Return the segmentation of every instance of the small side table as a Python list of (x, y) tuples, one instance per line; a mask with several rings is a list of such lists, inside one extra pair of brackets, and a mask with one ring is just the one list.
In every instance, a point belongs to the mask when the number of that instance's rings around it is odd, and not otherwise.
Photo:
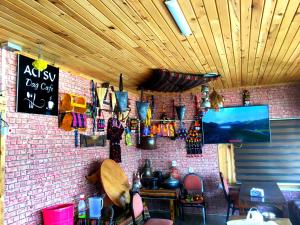
[(147, 189), (141, 189), (140, 192), (141, 197), (144, 199), (151, 199), (164, 200), (168, 200), (170, 203), (170, 216), (171, 220), (175, 221), (175, 214), (176, 210), (175, 205), (175, 201), (176, 203), (179, 197), (180, 189), (159, 189), (155, 190)]

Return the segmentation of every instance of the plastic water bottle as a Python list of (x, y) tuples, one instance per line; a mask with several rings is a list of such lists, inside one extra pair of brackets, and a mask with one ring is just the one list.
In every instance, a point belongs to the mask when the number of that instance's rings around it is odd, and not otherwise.
[(82, 194), (81, 193), (80, 198), (78, 205), (78, 214), (79, 224), (81, 225), (86, 224), (87, 214), (87, 206), (85, 202), (85, 196), (86, 195)]

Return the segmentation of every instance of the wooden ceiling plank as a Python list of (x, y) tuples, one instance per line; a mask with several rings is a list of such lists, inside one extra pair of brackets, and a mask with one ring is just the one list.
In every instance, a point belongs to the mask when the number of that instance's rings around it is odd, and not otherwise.
[(200, 28), (201, 29), (206, 43), (208, 47), (209, 51), (211, 55), (214, 60), (217, 70), (218, 73), (222, 75), (222, 77), (219, 82), (221, 82), (223, 87), (229, 87), (221, 60), (214, 38), (209, 21), (205, 8), (203, 1), (195, 0), (191, 0), (192, 6), (197, 17)]
[[(62, 60), (72, 55), (59, 50), (59, 47), (58, 47), (54, 45), (50, 42), (48, 44), (47, 40), (43, 40), (40, 36), (34, 37), (29, 31), (25, 32), (24, 31), (22, 27), (16, 25), (11, 23), (7, 20), (6, 20), (1, 17), (0, 16), (0, 21), (2, 25), (0, 27), (8, 23), (8, 25), (7, 26), (2, 28), (2, 32), (12, 32), (6, 36), (10, 36), (14, 40), (12, 41), (19, 40), (18, 37), (22, 37), (23, 39), (21, 43), (21, 45), (25, 50), (25, 52), (27, 52), (33, 55), (37, 55), (37, 53), (35, 49), (35, 43), (37, 39), (42, 40), (45, 44), (43, 47), (43, 57), (44, 59), (49, 61), (50, 62), (54, 60), (58, 63), (58, 64), (63, 65)], [(120, 71), (117, 66), (117, 69), (110, 67), (112, 66), (108, 63), (104, 63), (103, 61), (99, 61), (95, 64), (98, 66), (98, 71), (100, 67), (101, 69), (99, 70), (105, 73), (110, 75), (107, 75), (107, 79), (111, 76), (112, 70), (114, 74), (118, 74), (121, 72)], [(72, 61), (68, 62), (68, 64), (70, 68), (74, 67), (73, 63), (74, 64), (79, 63), (78, 57), (75, 56), (76, 61)], [(124, 81), (128, 80), (128, 81), (132, 82), (132, 79), (124, 75)], [(55, 59), (53, 56), (59, 54), (61, 57)], [(6, 27), (11, 27), (11, 31)], [(51, 51), (55, 48), (55, 52)], [(22, 33), (15, 32), (18, 31)], [(87, 74), (88, 75), (92, 76), (93, 75)], [(24, 43), (24, 39), (26, 40)]]
[[(134, 48), (138, 51), (143, 47), (143, 54), (147, 53), (156, 66), (160, 68), (167, 68), (174, 67), (178, 66), (178, 63), (173, 63), (174, 58), (176, 59), (172, 53), (160, 42), (158, 43), (153, 37), (148, 37), (138, 25), (133, 21), (130, 18), (114, 1), (108, 0), (102, 0), (102, 2), (93, 0), (90, 0), (91, 3), (108, 18), (118, 24), (119, 28), (125, 29), (124, 32), (128, 29), (136, 35), (137, 35), (138, 39), (137, 41), (140, 47)], [(121, 5), (125, 5), (119, 1), (118, 1)], [(119, 16), (122, 20), (118, 18)]]
[[(135, 32), (141, 30), (139, 37), (140, 36), (144, 36), (145, 34), (146, 43), (152, 46), (152, 42), (159, 48), (161, 52), (165, 54), (167, 58), (171, 59), (172, 60), (164, 59), (165, 60), (171, 61), (172, 65), (172, 66), (167, 67), (166, 65), (161, 67), (166, 69), (177, 68), (178, 64), (173, 63), (173, 58), (177, 55), (175, 54), (174, 53), (174, 48), (176, 53), (177, 50), (173, 46), (172, 52), (166, 46), (151, 30), (142, 20), (139, 15), (137, 15), (135, 11), (125, 2), (127, 1), (120, 1), (102, 0), (103, 4), (105, 4), (116, 16), (116, 14), (120, 14), (120, 12), (124, 13), (129, 18), (127, 19), (126, 20), (126, 24)], [(145, 50), (139, 48), (135, 49), (138, 51), (145, 52)], [(155, 48), (153, 45), (153, 49)], [(174, 60), (177, 61), (179, 60)]]
[[(103, 22), (109, 23), (107, 27), (102, 21), (96, 20), (92, 14), (80, 5), (79, 5), (74, 1), (62, 1), (63, 5), (55, 4), (60, 7), (61, 5), (63, 11), (66, 6), (69, 10), (73, 10), (73, 18), (80, 22), (83, 26), (87, 28), (94, 33), (101, 31), (101, 34), (107, 35), (111, 38), (118, 43), (123, 43), (124, 48), (119, 51), (124, 53), (126, 58), (119, 60), (124, 60), (137, 70), (140, 70), (145, 64), (140, 61), (139, 56), (136, 56), (137, 52), (132, 49), (133, 46), (138, 46), (135, 42), (133, 45), (133, 41), (127, 36), (123, 33), (117, 29), (107, 21)], [(126, 45), (125, 43), (127, 43), (127, 47)], [(110, 28), (114, 27), (113, 29)]]
[[(288, 77), (290, 73), (291, 74), (295, 67), (299, 66), (300, 60), (300, 42), (297, 47), (294, 51), (292, 55), (289, 59), (289, 60), (285, 66), (284, 69), (286, 69), (286, 73), (285, 73)], [(284, 73), (283, 71), (282, 73)]]
[[(107, 71), (106, 69), (108, 75), (106, 79), (108, 81), (110, 81), (111, 78), (113, 78), (112, 82), (118, 84), (119, 80), (120, 71), (116, 70), (115, 68), (110, 66), (111, 67), (107, 67)], [(138, 78), (138, 75), (142, 73), (136, 72), (137, 78), (133, 80), (132, 78), (128, 76), (128, 73), (126, 73), (122, 72), (123, 78), (124, 87), (127, 83), (133, 86), (137, 86), (143, 79), (142, 80)], [(95, 69), (99, 68), (98, 66), (99, 62), (98, 58), (100, 58), (96, 55), (93, 56), (84, 58), (79, 58), (84, 62), (85, 62), (91, 66)], [(108, 70), (109, 69), (112, 71), (108, 72)], [(102, 67), (101, 68), (102, 70)]]
[[(145, 36), (142, 32), (139, 32), (140, 37), (135, 32), (139, 31), (139, 28), (129, 19), (127, 17), (115, 4), (111, 9), (118, 10), (116, 14), (113, 14), (104, 4), (99, 1), (90, 0), (90, 2), (84, 1), (76, 1), (83, 7), (100, 21), (107, 21), (103, 24), (109, 28), (113, 28), (112, 31), (116, 32), (120, 35), (127, 36), (135, 41), (137, 46), (131, 46), (135, 49), (145, 48), (144, 53), (147, 53), (147, 57), (156, 64), (156, 67), (162, 67), (161, 62), (165, 61), (164, 65), (169, 63), (169, 66), (176, 66), (172, 62), (178, 60), (171, 54), (165, 55), (166, 51), (157, 51), (157, 46), (153, 45), (151, 49), (146, 43), (150, 44), (153, 42)], [(122, 17), (122, 21), (118, 18), (118, 17)], [(127, 22), (127, 25), (124, 23)], [(131, 26), (131, 29), (128, 27)], [(105, 19), (102, 18), (105, 17)]]
[(233, 49), (233, 42), (231, 28), (231, 24), (229, 12), (229, 4), (227, 0), (216, 0), (217, 10), (221, 27), (225, 48), (226, 53), (230, 71), (232, 83), (233, 88), (238, 86), (238, 81), (235, 64), (235, 59)]
[[(208, 62), (199, 45), (199, 40), (196, 38), (199, 37), (199, 26), (195, 15), (192, 7), (190, 3), (190, 1), (182, 0), (184, 1), (178, 0), (180, 7), (184, 13), (184, 15), (192, 31), (192, 35), (190, 35), (187, 39), (194, 52), (194, 53), (200, 62), (206, 73), (213, 71), (208, 63)], [(202, 37), (203, 39), (203, 34)]]
[(247, 74), (245, 74), (246, 79), (246, 83), (248, 84), (252, 82), (252, 76), (254, 68), (254, 64), (255, 60), (256, 52), (258, 45), (259, 35), (263, 12), (264, 6), (264, 0), (253, 0), (252, 3), (251, 27), (250, 40), (249, 48), (248, 67)]
[[(262, 83), (264, 73), (269, 62), (269, 59), (277, 37), (279, 31), (289, 2), (289, 0), (281, 0), (277, 2), (269, 32), (268, 33), (267, 37), (267, 41), (264, 53), (260, 67), (258, 77), (258, 83)], [(265, 75), (268, 76), (268, 74)]]
[[(295, 66), (294, 70), (289, 74), (290, 76), (290, 81), (293, 82), (299, 82), (300, 80), (300, 68), (299, 70), (300, 66), (300, 62), (298, 60), (298, 62)], [(298, 55), (298, 59), (300, 56), (300, 55)]]
[[(295, 20), (295, 15), (299, 14), (300, 16), (300, 1), (298, 0), (293, 0), (289, 2), (288, 9), (287, 8), (286, 14), (283, 20), (282, 25), (278, 34), (275, 45), (274, 46), (270, 57), (270, 61), (265, 71), (265, 75), (263, 81), (261, 82), (265, 83), (269, 80), (273, 80), (274, 75), (278, 70), (280, 65), (284, 62), (284, 58), (287, 53), (288, 49), (292, 46), (299, 34), (297, 36), (297, 32), (299, 32), (300, 24), (300, 20), (298, 21)], [(289, 17), (293, 17), (291, 22)], [(265, 79), (268, 78), (269, 76), (269, 79)], [(293, 11), (290, 10), (292, 9)], [(298, 10), (293, 10), (296, 9)]]
[[(79, 68), (93, 67), (97, 69), (98, 73), (101, 73), (102, 79), (100, 80), (106, 80), (111, 78), (111, 73), (115, 71), (111, 68), (107, 68), (108, 70), (104, 69), (104, 67), (100, 67), (86, 63), (85, 62), (84, 64), (82, 60), (79, 60), (75, 57), (68, 55), (67, 55), (63, 57), (57, 62), (55, 62), (56, 66), (58, 66), (66, 71), (70, 71), (76, 74), (78, 74)], [(0, 34), (3, 38), (8, 37), (9, 37), (15, 42), (21, 45), (25, 49), (20, 53), (29, 54), (35, 56), (36, 52), (32, 49), (32, 41), (25, 35), (16, 34), (15, 35), (13, 31), (10, 31), (6, 28), (1, 28), (0, 26)], [(43, 58), (50, 63), (52, 62), (52, 56), (51, 52), (49, 55), (49, 51), (50, 53), (52, 48), (50, 45), (50, 50), (47, 44), (44, 48), (46, 50), (43, 54)], [(114, 78), (116, 79), (111, 79), (111, 81), (117, 83), (119, 78)], [(95, 74), (89, 74), (85, 73), (88, 77), (88, 75), (92, 77)], [(71, 60), (67, 60), (68, 58), (72, 58)], [(114, 72), (117, 74), (117, 71)], [(1, 17), (0, 20), (1, 22)]]
[(202, 65), (206, 71), (207, 72), (217, 72), (217, 68), (207, 45), (201, 29), (198, 22), (198, 19), (193, 8), (190, 1), (184, 1), (186, 0), (182, 1), (179, 1), (180, 6), (181, 4), (181, 9), (185, 12), (185, 16), (187, 20), (192, 31), (192, 35), (193, 37), (190, 41), (195, 42), (196, 47), (194, 49), (195, 54), (197, 55)]
[[(78, 16), (76, 12), (72, 13), (69, 9), (64, 8), (67, 12), (63, 11), (59, 8), (57, 6), (63, 7), (62, 2), (51, 2), (44, 0), (39, 0), (39, 2), (27, 2), (33, 9), (41, 11), (41, 17), (46, 14), (46, 18), (53, 20), (57, 23), (62, 26), (78, 38), (84, 43), (88, 44), (92, 48), (97, 50), (97, 52), (105, 52), (107, 58), (112, 55), (119, 55), (118, 59), (121, 64), (130, 62), (134, 59), (135, 64), (131, 65), (134, 67), (139, 64), (142, 65), (144, 64), (153, 66), (152, 62), (142, 56), (141, 57), (131, 53), (128, 49), (133, 50), (129, 47), (120, 40), (119, 44), (123, 47), (121, 49), (117, 49), (113, 46), (115, 46), (114, 42), (109, 36), (111, 33), (113, 37), (115, 34), (109, 30), (109, 35), (103, 32), (97, 29), (98, 33), (95, 33), (87, 29), (80, 23), (70, 16), (76, 16)], [(71, 15), (69, 15), (66, 13), (70, 13)]]
[[(37, 43), (39, 39), (38, 37), (42, 37), (44, 41), (48, 41), (54, 44), (60, 49), (63, 51), (67, 51), (67, 54), (73, 54), (75, 53), (80, 55), (83, 54), (87, 54), (88, 52), (81, 48), (75, 45), (71, 42), (62, 38), (58, 35), (54, 35), (53, 39), (51, 35), (52, 34), (51, 32), (36, 24), (30, 20), (22, 16), (23, 15), (19, 12), (15, 12), (7, 8), (2, 5), (0, 5), (0, 16), (10, 22), (18, 25), (25, 31), (30, 30), (31, 32), (34, 31), (35, 36), (37, 36), (36, 40), (38, 40), (32, 44), (37, 46)], [(73, 50), (72, 51), (65, 48), (63, 47), (67, 46), (69, 47)], [(5, 13), (2, 12), (7, 12)]]
[[(195, 66), (193, 67), (194, 73), (205, 73), (206, 71), (203, 65), (206, 62), (201, 62), (194, 50), (194, 48), (197, 48), (197, 44), (193, 36), (184, 37), (180, 32), (176, 25), (175, 26), (174, 21), (170, 14), (165, 5), (162, 1), (158, 1), (140, 0), (141, 3), (144, 8), (151, 13), (152, 18), (162, 31), (167, 34), (172, 36), (173, 40), (176, 41), (178, 47), (182, 47), (187, 54), (187, 59), (191, 59)], [(201, 56), (201, 51), (199, 53)]]
[(234, 0), (228, 0), (229, 8), (231, 26), (233, 50), (235, 61), (236, 72), (237, 74), (236, 83), (239, 87), (242, 83), (241, 78), (241, 38), (240, 32), (241, 28), (240, 14), (241, 12), (240, 5), (240, 1)]
[[(42, 6), (38, 5), (39, 6), (33, 5), (37, 7), (36, 9), (41, 10), (43, 9), (45, 11), (42, 11), (42, 12), (46, 11), (44, 9)], [(111, 56), (113, 51), (116, 49), (111, 49), (110, 51), (112, 52), (105, 54), (103, 55), (109, 55)], [(94, 43), (93, 46), (93, 48), (97, 48), (98, 45)], [(42, 18), (43, 15), (39, 15), (39, 12), (36, 12), (36, 14), (40, 16)], [(119, 64), (124, 65), (124, 64), (126, 65), (123, 60), (123, 64), (122, 62)], [(87, 42), (83, 39), (82, 38), (83, 42)], [(58, 12), (62, 14), (64, 12)], [(88, 40), (91, 38), (85, 38)], [(24, 6), (22, 7), (24, 7), (28, 6), (26, 5)], [(49, 20), (47, 17), (46, 20), (48, 19)], [(81, 32), (79, 31), (78, 31), (79, 33)], [(100, 48), (101, 50), (103, 49), (101, 48)], [(21, 2), (16, 2), (19, 3)], [(53, 15), (52, 13), (51, 15)], [(59, 17), (58, 19), (60, 19)], [(79, 38), (81, 38), (80, 36)], [(122, 58), (121, 56), (120, 58)]]
[(255, 85), (259, 85), (258, 80), (259, 73), (260, 67), (265, 49), (267, 38), (274, 12), (276, 4), (276, 0), (265, 0), (263, 15), (261, 24), (258, 42), (255, 59), (253, 72), (252, 79), (252, 84)]
[(247, 83), (248, 66), (249, 50), (250, 36), (251, 30), (252, 4), (252, 0), (244, 0), (246, 1), (241, 1), (241, 50), (242, 70), (242, 85), (246, 85)]
[[(57, 53), (56, 54), (57, 55), (65, 56), (68, 55), (68, 51), (66, 51), (59, 46), (36, 34), (30, 31), (25, 29), (21, 26), (13, 23), (5, 18), (5, 15), (2, 15), (2, 12), (0, 12), (0, 18), (1, 26), (5, 29), (9, 30), (13, 30), (18, 31), (17, 34), (21, 36), (25, 36), (27, 38), (32, 40), (32, 42), (31, 46), (35, 48), (37, 48), (37, 44), (39, 41), (43, 43), (43, 47), (44, 49), (47, 45), (50, 48), (56, 49)], [(55, 56), (55, 53), (53, 53), (54, 54)]]
[(4, 13), (10, 17), (9, 21), (13, 21), (16, 25), (18, 20), (21, 25), (22, 22), (22, 27), (28, 30), (32, 30), (29, 28), (38, 28), (34, 30), (40, 35), (48, 37), (52, 41), (57, 44), (63, 46), (67, 46), (71, 48), (77, 54), (85, 54), (90, 52), (85, 49), (77, 40), (70, 37), (59, 30), (49, 26), (48, 24), (41, 21), (33, 14), (28, 13), (27, 11), (15, 6), (9, 2), (2, 0), (0, 7), (0, 12)]
[[(124, 0), (124, 3), (125, 1), (127, 7), (135, 12), (134, 18), (135, 17), (140, 19), (142, 20), (138, 23), (144, 27), (148, 30), (162, 42), (165, 47), (169, 49), (176, 57), (180, 61), (182, 70), (185, 70), (191, 72), (196, 72), (196, 66), (194, 62), (190, 60), (190, 58), (186, 51), (181, 44), (178, 43), (178, 40), (175, 39), (173, 33), (167, 34), (163, 32), (163, 31), (149, 13), (139, 1), (135, 0)], [(178, 51), (179, 55), (177, 55)], [(153, 10), (157, 11), (156, 9)]]
[(294, 61), (297, 60), (297, 56), (299, 51), (300, 35), (300, 28), (299, 26), (298, 31), (295, 35), (293, 40), (288, 44), (290, 44), (287, 49), (285, 53), (281, 56), (281, 60), (276, 66), (275, 64), (273, 68), (271, 71), (270, 76), (271, 74), (270, 79), (266, 80), (266, 82), (271, 81), (275, 81), (278, 79), (283, 79), (284, 76), (285, 81), (289, 76), (288, 72), (291, 67), (291, 63), (292, 65)]
[(228, 87), (233, 87), (232, 83), (231, 74), (225, 48), (222, 33), (221, 27), (216, 6), (215, 1), (208, 0), (204, 0), (203, 2), (205, 7), (206, 13), (207, 18), (208, 16), (210, 28), (212, 32), (213, 36), (213, 39), (217, 48), (221, 61), (224, 72), (224, 76), (226, 79)]
[[(68, 46), (68, 43), (61, 43), (63, 44), (58, 43), (56, 46), (54, 45), (56, 41), (51, 38), (52, 36), (45, 31), (42, 27), (39, 27), (35, 28), (35, 24), (34, 24), (30, 21), (29, 21), (25, 18), (20, 17), (19, 20), (21, 20), (16, 22), (16, 18), (18, 18), (18, 16), (14, 15), (14, 12), (12, 12), (7, 9), (8, 15), (3, 14), (1, 10), (0, 9), (0, 17), (1, 17), (14, 24), (18, 24), (17, 23), (21, 26), (23, 30), (23, 35), (26, 30), (31, 30), (35, 35), (36, 41), (32, 43), (32, 46), (36, 46), (36, 43), (38, 40), (43, 42), (45, 46), (46, 45), (52, 45), (57, 52), (60, 48), (60, 52), (59, 54), (63, 56), (74, 55), (74, 54), (75, 53), (80, 56), (77, 58), (89, 56), (89, 54), (74, 51), (74, 53), (71, 50), (66, 52), (66, 51), (67, 50), (60, 46)], [(133, 71), (125, 65), (117, 64), (114, 67), (120, 71), (122, 71), (126, 73), (129, 73)], [(100, 64), (103, 66), (111, 67), (111, 59), (108, 59), (103, 56), (102, 55)], [(58, 55), (54, 51), (53, 56)], [(12, 25), (8, 25), (6, 26), (10, 26)], [(1, 9), (1, 5), (0, 8)]]

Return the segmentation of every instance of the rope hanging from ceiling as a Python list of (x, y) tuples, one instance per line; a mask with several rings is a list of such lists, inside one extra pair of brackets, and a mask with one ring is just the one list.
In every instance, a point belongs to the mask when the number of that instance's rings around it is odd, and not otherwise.
[(215, 73), (203, 74), (190, 74), (174, 72), (169, 71), (165, 69), (154, 69), (150, 77), (143, 84), (139, 85), (139, 89), (149, 90), (150, 91), (173, 92), (180, 92), (188, 90), (198, 86), (209, 82), (215, 80), (221, 76)]

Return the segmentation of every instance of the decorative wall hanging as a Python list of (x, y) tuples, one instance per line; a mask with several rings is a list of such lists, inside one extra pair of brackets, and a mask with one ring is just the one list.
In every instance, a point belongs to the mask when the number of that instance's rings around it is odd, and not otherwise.
[(123, 125), (115, 118), (111, 118), (108, 120), (107, 131), (107, 139), (110, 140), (110, 159), (114, 160), (116, 162), (121, 162), (121, 151), (120, 140), (122, 139), (122, 135), (124, 131)]
[(97, 97), (96, 88), (97, 84), (92, 80), (91, 79), (91, 84), (92, 100), (92, 110), (93, 126), (93, 134), (94, 136), (97, 128), (96, 120), (97, 118)]
[(60, 110), (61, 112), (65, 112), (72, 111), (80, 113), (85, 113), (87, 109), (86, 97), (74, 94), (66, 93), (62, 95), (60, 103)]
[(180, 120), (180, 127), (178, 131), (177, 130), (177, 135), (180, 139), (185, 140), (187, 136), (187, 129), (185, 127), (185, 123), (183, 121), (185, 116), (186, 110), (186, 106), (182, 104), (181, 93), (179, 96), (179, 106), (174, 107), (176, 108), (176, 112), (179, 120)]
[(199, 104), (197, 96), (195, 96), (195, 114), (194, 121), (192, 122), (190, 127), (188, 133), (186, 140), (186, 144), (187, 154), (189, 156), (198, 156), (202, 154), (202, 150), (203, 142), (202, 143), (203, 138), (201, 126), (202, 125), (202, 121), (203, 111), (199, 110), (198, 108), (198, 104)]
[(35, 69), (41, 72), (45, 70), (46, 69), (48, 65), (47, 62), (40, 58), (39, 58), (32, 63), (32, 64)]
[(132, 134), (128, 126), (125, 128), (125, 145), (128, 146), (128, 147), (133, 145), (132, 140)]
[(60, 113), (59, 116), (59, 120), (60, 128), (64, 129), (66, 131), (71, 131), (74, 129), (78, 129), (82, 131), (85, 131), (87, 126), (87, 123), (86, 116), (87, 115), (74, 112), (69, 112), (65, 113)]
[(211, 103), (211, 108), (215, 110), (215, 111), (219, 111), (220, 107), (223, 107), (223, 101), (224, 103), (223, 97), (224, 96), (222, 96), (213, 89), (213, 92), (209, 95), (210, 105)]
[(202, 98), (201, 96), (202, 100), (200, 107), (201, 108), (204, 110), (206, 110), (211, 107), (211, 104), (209, 100), (209, 87), (206, 85), (202, 85), (201, 90)]
[(180, 92), (191, 89), (200, 85), (207, 83), (220, 77), (220, 75), (214, 73), (204, 74), (188, 74), (173, 72), (163, 69), (155, 69), (150, 77), (145, 82), (140, 85), (139, 84), (139, 89), (149, 90), (153, 91), (172, 92)]
[(143, 90), (141, 90), (141, 99), (140, 101), (136, 101), (136, 106), (138, 114), (140, 121), (144, 121), (146, 120), (147, 112), (149, 107), (149, 103), (147, 102), (143, 102)]
[(115, 94), (118, 105), (118, 111), (122, 113), (126, 111), (128, 111), (128, 92), (123, 92), (123, 84), (122, 73), (120, 76), (119, 87), (119, 91), (115, 91)]
[(137, 118), (128, 118), (129, 122), (129, 126), (130, 130), (132, 133), (136, 133), (138, 127), (138, 123), (139, 123)]
[(97, 120), (97, 131), (100, 132), (104, 132), (105, 130), (105, 122), (106, 124), (103, 112), (101, 111), (100, 119), (99, 117)]
[(58, 115), (58, 93), (59, 73), (59, 69), (52, 66), (48, 66), (47, 69), (42, 72), (35, 69), (32, 64), (34, 60), (29, 58), (18, 54), (17, 84), (17, 94), (16, 111), (19, 112), (39, 114), (50, 115)]
[(108, 89), (107, 87), (98, 87), (97, 90), (99, 105), (100, 110), (103, 109), (104, 109), (104, 100), (107, 93)]
[(176, 110), (178, 118), (180, 121), (181, 122), (183, 121), (185, 116), (186, 110), (186, 106), (182, 104), (181, 93), (179, 96), (179, 104), (180, 105), (176, 106)]
[(88, 135), (80, 134), (80, 147), (90, 147), (99, 146), (104, 147), (106, 144), (106, 135), (96, 135), (92, 136)]
[(243, 93), (243, 105), (245, 106), (249, 106), (250, 104), (250, 92), (248, 90), (244, 90)]

